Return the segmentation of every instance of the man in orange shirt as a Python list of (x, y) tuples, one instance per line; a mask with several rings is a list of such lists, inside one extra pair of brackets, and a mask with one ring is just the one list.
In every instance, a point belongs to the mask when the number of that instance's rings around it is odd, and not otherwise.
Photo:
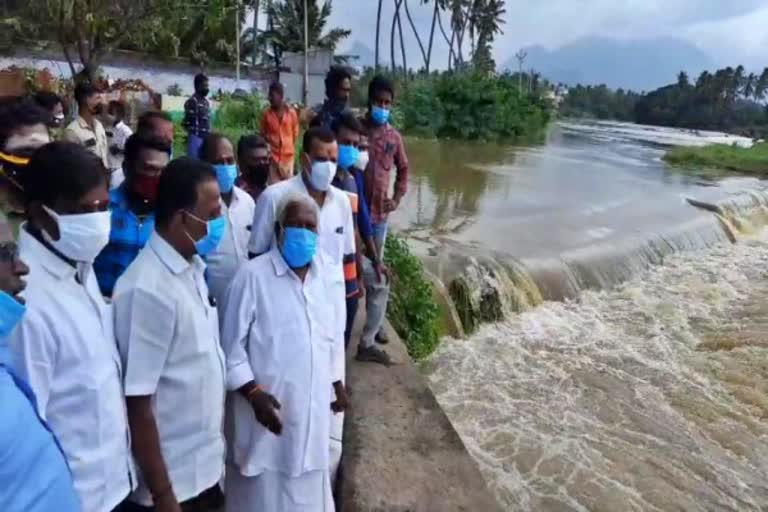
[(270, 107), (264, 112), (261, 126), (262, 134), (271, 147), (272, 156), (279, 167), (280, 180), (284, 180), (293, 177), (295, 146), (299, 133), (298, 117), (296, 111), (285, 103), (283, 84), (274, 81), (269, 88), (269, 97)]

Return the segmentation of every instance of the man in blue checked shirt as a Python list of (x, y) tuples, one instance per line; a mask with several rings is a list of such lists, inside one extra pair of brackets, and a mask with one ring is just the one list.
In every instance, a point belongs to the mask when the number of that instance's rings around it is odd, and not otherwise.
[(94, 268), (102, 295), (111, 297), (117, 280), (133, 261), (147, 242), (154, 228), (154, 211), (160, 177), (169, 160), (169, 152), (167, 144), (162, 138), (144, 134), (133, 134), (126, 143), (123, 167), (126, 180), (117, 188), (110, 192), (111, 228), (110, 241), (94, 262)]
[(37, 413), (35, 397), (29, 386), (12, 370), (8, 345), (8, 336), (26, 311), (18, 295), (24, 287), (22, 276), (28, 273), (28, 268), (18, 257), (17, 247), (12, 237), (11, 230), (4, 217), (0, 217), (0, 402), (3, 411), (0, 418), (0, 509), (4, 512), (80, 512), (80, 504), (73, 485), (72, 477), (63, 454), (53, 434)]

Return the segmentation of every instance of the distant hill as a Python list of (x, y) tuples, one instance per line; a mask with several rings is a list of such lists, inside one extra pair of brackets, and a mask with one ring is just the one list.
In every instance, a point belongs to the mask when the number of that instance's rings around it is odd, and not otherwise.
[[(679, 71), (684, 70), (694, 77), (704, 70), (715, 67), (709, 56), (695, 46), (682, 40), (667, 38), (640, 40), (617, 40), (606, 38), (592, 37), (578, 40), (555, 50), (548, 50), (540, 46), (534, 46), (524, 49), (529, 53), (524, 65), (526, 70), (534, 69), (550, 80), (574, 85), (578, 83), (589, 85), (605, 84), (612, 88), (621, 88), (639, 91), (649, 91), (675, 81)], [(516, 71), (518, 67), (517, 59), (511, 59), (501, 68)]]
[[(375, 52), (366, 45), (358, 40), (356, 40), (337, 53), (341, 55), (353, 57), (357, 55), (358, 59), (350, 59), (350, 64), (362, 68), (369, 67), (373, 67), (375, 63)], [(382, 55), (380, 55), (380, 65), (388, 65), (388, 60)]]

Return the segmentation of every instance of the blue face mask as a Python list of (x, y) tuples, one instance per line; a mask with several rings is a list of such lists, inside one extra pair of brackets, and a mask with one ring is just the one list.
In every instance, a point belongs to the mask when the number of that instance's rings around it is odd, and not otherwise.
[(226, 228), (226, 219), (224, 216), (220, 216), (207, 222), (203, 221), (197, 217), (190, 213), (189, 214), (191, 217), (200, 222), (206, 223), (207, 227), (207, 235), (198, 241), (194, 241), (195, 247), (197, 252), (200, 256), (205, 257), (214, 252), (218, 247), (224, 235)]
[(360, 154), (359, 150), (353, 146), (349, 145), (338, 145), (338, 166), (343, 169), (348, 169), (352, 167), (358, 161)]
[(7, 344), (9, 336), (21, 319), (26, 311), (26, 306), (20, 303), (9, 294), (0, 290), (0, 364), (11, 365), (11, 360), (10, 351)]
[(228, 193), (232, 191), (236, 179), (238, 174), (237, 166), (234, 164), (218, 164), (214, 165), (220, 190), (224, 193)]
[(371, 111), (371, 118), (375, 124), (380, 125), (386, 124), (390, 118), (390, 110), (386, 109), (376, 106), (372, 106)]
[(310, 263), (316, 252), (317, 241), (318, 235), (315, 233), (305, 228), (287, 227), (284, 230), (283, 241), (280, 250), (286, 262), (290, 268), (300, 268), (305, 266)]

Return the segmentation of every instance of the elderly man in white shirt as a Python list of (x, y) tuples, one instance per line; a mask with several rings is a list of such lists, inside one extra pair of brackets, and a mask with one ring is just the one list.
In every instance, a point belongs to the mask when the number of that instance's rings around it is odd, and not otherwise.
[(28, 222), (21, 227), (19, 242), (20, 257), (31, 267), (25, 292), (28, 311), (12, 335), (10, 342), (16, 368), (36, 393), (38, 410), (57, 437), (71, 469), (82, 510), (88, 512), (110, 512), (121, 504), (131, 491), (135, 481), (129, 445), (129, 434), (121, 381), (121, 364), (114, 337), (112, 309), (101, 297), (91, 263), (108, 241), (110, 228), (106, 171), (101, 161), (82, 146), (64, 142), (55, 142), (38, 149), (24, 175), (24, 188), (28, 201)]
[(206, 137), (200, 150), (201, 159), (211, 164), (214, 168), (221, 193), (222, 207), (222, 214), (226, 220), (226, 229), (221, 243), (217, 249), (206, 258), (208, 283), (212, 297), (219, 303), (223, 300), (224, 292), (240, 266), (248, 261), (248, 246), (255, 209), (255, 202), (249, 194), (235, 185), (238, 174), (233, 145), (227, 138), (220, 134), (214, 133)]
[(185, 511), (204, 512), (218, 509), (223, 499), (219, 484), (223, 475), (225, 446), (222, 432), (225, 390), (225, 363), (219, 340), (217, 308), (212, 303), (204, 277), (205, 265), (201, 257), (210, 253), (220, 242), (224, 227), (215, 173), (209, 164), (185, 157), (171, 162), (160, 179), (156, 204), (156, 227), (146, 246), (118, 281), (113, 295), (117, 339), (125, 370), (125, 391), (134, 452), (140, 471), (139, 486), (124, 511)]
[(277, 243), (270, 251), (246, 264), (235, 277), (222, 304), (222, 340), (227, 359), (227, 386), (231, 391), (227, 428), (231, 468), (227, 472), (227, 512), (330, 512), (334, 510), (329, 462), (330, 413), (342, 413), (348, 405), (342, 378), (343, 374), (334, 353), (339, 347), (335, 312), (343, 303), (329, 301), (327, 289), (334, 286), (334, 276), (328, 274), (328, 267), (317, 253), (318, 206), (309, 196), (292, 192), (282, 198), (277, 211)]
[[(284, 195), (297, 192), (309, 195), (319, 205), (318, 251), (324, 264), (328, 265), (327, 274), (333, 284), (327, 291), (328, 300), (342, 306), (335, 311), (336, 342), (341, 344), (341, 349), (335, 351), (335, 364), (341, 368), (343, 381), (345, 367), (344, 334), (346, 323), (346, 312), (345, 265), (356, 265), (355, 231), (350, 200), (346, 193), (330, 185), (337, 170), (338, 149), (335, 134), (327, 128), (316, 127), (306, 131), (303, 139), (302, 172), (293, 178), (268, 187), (261, 195), (257, 201), (249, 248), (251, 255), (263, 254), (275, 245), (274, 228), (276, 208)], [(344, 415), (339, 413), (331, 418), (332, 424), (329, 445), (332, 456), (330, 467), (333, 479), (340, 460)]]

